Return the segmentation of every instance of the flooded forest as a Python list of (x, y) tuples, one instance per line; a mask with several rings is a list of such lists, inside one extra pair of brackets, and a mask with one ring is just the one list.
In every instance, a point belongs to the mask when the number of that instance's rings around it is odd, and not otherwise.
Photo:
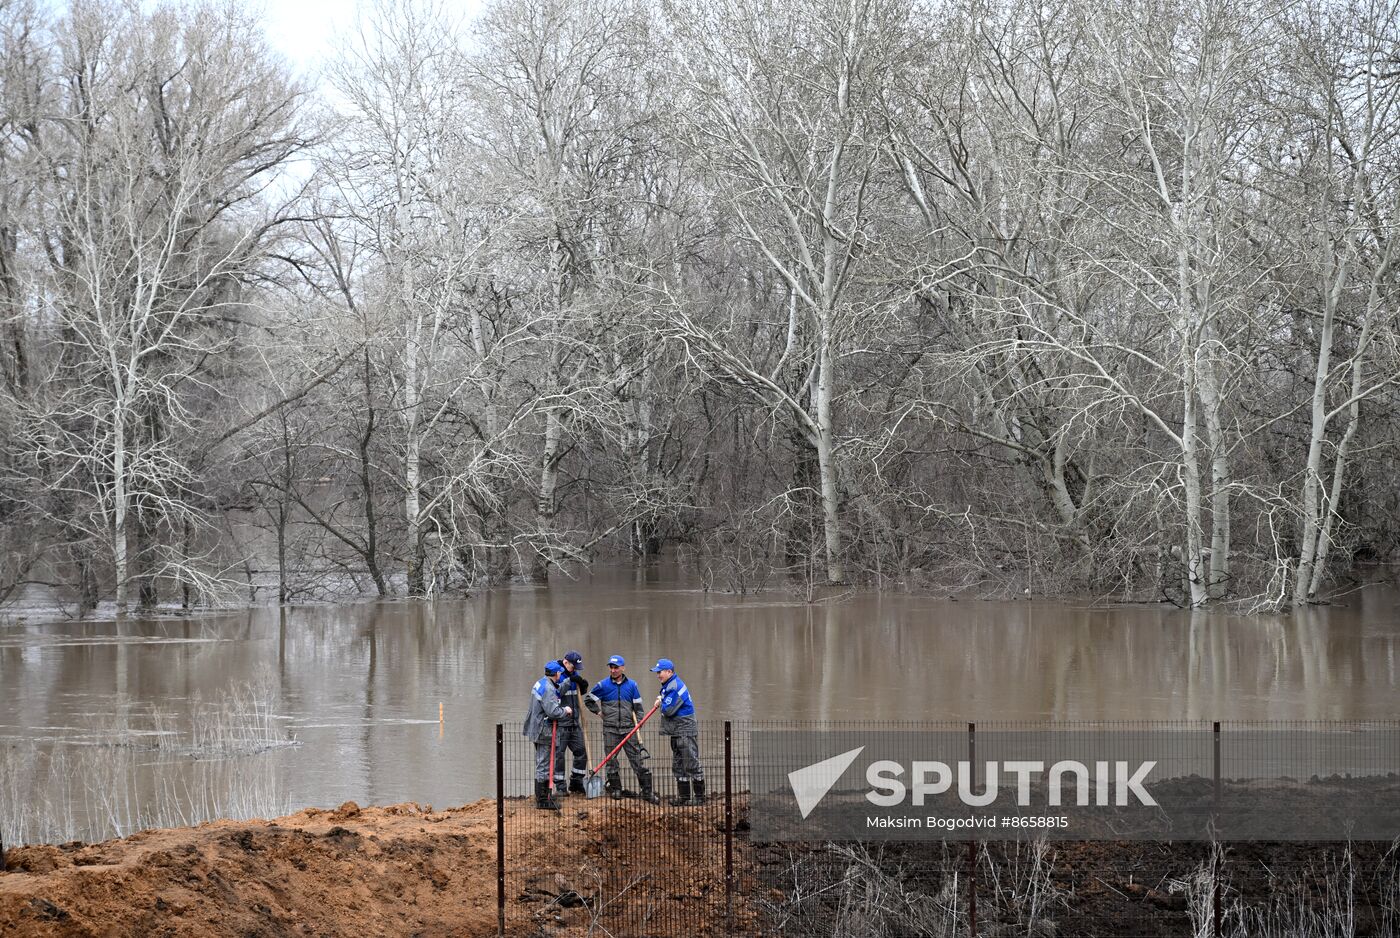
[(673, 556), (709, 589), (739, 591), (843, 585), (1015, 596), (1075, 595), (1254, 611), (1304, 604), (1387, 567), (1400, 547), (1400, 21), (1395, 2), (1183, 0), (1121, 5), (1072, 0), (500, 0), (466, 18), (449, 3), (369, 4), (315, 76), (300, 76), (269, 46), (255, 17), (228, 4), (0, 1), (0, 604), (56, 603), (72, 614), (362, 596), (451, 596), (619, 558)]

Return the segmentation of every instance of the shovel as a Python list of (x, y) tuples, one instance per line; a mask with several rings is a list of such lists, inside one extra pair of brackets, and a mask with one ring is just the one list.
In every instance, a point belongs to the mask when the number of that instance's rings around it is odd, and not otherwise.
[(659, 703), (653, 706), (634, 726), (600, 762), (597, 766), (590, 771), (584, 783), (586, 798), (594, 799), (602, 795), (604, 788), (604, 780), (597, 774), (606, 764), (647, 721), (659, 708)]
[[(644, 759), (649, 759), (650, 755), (649, 751), (645, 745), (639, 743), (640, 750)], [(635, 715), (635, 710), (632, 713), (632, 719), (635, 727), (640, 726)]]
[[(580, 706), (578, 712), (580, 731), (583, 738), (583, 742), (585, 750), (585, 765), (591, 764), (591, 754), (588, 742), (584, 713), (587, 708), (582, 705), (582, 699), (580, 696)], [(585, 789), (587, 786), (587, 781), (585, 781)]]

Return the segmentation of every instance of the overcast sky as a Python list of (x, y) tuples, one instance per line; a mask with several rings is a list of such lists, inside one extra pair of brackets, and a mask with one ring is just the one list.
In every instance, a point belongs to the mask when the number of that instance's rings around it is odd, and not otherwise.
[[(251, 11), (259, 14), (272, 46), (286, 56), (299, 74), (304, 77), (312, 77), (324, 59), (334, 51), (336, 36), (355, 29), (357, 0), (243, 0)], [(469, 19), (475, 16), (484, 5), (484, 0), (447, 0), (446, 6)]]
[(250, 9), (259, 12), (271, 45), (287, 57), (300, 74), (308, 77), (331, 50), (333, 36), (350, 28), (354, 25), (356, 4), (351, 0), (298, 0), (294, 2), (262, 2), (251, 0)]
[[(361, 4), (355, 0), (239, 0), (262, 22), (271, 46), (285, 56), (299, 75), (308, 78), (313, 77), (323, 61), (334, 49), (336, 36), (354, 29), (357, 10)], [(442, 0), (445, 7), (459, 14), (466, 20), (474, 18), (485, 5), (486, 0)], [(57, 16), (66, 13), (69, 0), (41, 0)], [(156, 6), (159, 0), (141, 0), (142, 6), (148, 9)], [(403, 0), (378, 0), (378, 2), (403, 2)]]

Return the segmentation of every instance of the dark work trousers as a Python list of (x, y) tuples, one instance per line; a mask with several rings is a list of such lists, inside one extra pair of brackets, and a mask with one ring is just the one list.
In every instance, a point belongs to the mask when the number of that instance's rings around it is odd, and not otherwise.
[[(646, 772), (645, 761), (646, 757), (636, 734), (633, 734), (619, 753), (610, 760), (605, 767), (609, 786), (621, 790), (621, 774), (620, 770), (621, 756), (625, 754), (639, 782), (643, 779)], [(617, 731), (605, 728), (604, 733), (606, 753), (610, 753), (622, 740), (627, 735), (627, 731)]]
[(551, 742), (548, 738), (542, 741), (537, 740), (535, 744), (536, 752), (534, 781), (539, 782), (547, 782), (549, 778), (549, 764), (551, 749)]
[(581, 779), (585, 776), (588, 768), (586, 751), (581, 728), (577, 721), (569, 722), (560, 721), (558, 728), (558, 735), (555, 770), (556, 782), (563, 782), (565, 775), (566, 752), (572, 753), (572, 775)]
[(693, 736), (671, 736), (671, 745), (673, 756), (673, 774), (678, 781), (704, 781), (704, 773), (699, 757), (698, 738)]

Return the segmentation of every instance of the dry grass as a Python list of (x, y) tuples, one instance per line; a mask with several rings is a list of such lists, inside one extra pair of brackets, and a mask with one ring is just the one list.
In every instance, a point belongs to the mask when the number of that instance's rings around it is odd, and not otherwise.
[[(1243, 871), (1229, 861), (1218, 844), (1211, 855), (1183, 877), (1172, 882), (1170, 890), (1185, 897), (1194, 937), (1207, 938), (1213, 934), (1214, 892), (1212, 865), (1221, 863), (1221, 931), (1223, 938), (1352, 938), (1362, 933), (1380, 938), (1400, 938), (1400, 853), (1393, 847), (1363, 875), (1351, 846), (1336, 850), (1319, 847), (1316, 857), (1303, 865), (1272, 866), (1259, 863), (1264, 882), (1251, 887), (1252, 898), (1244, 896), (1237, 881)], [(1358, 896), (1368, 893), (1374, 913), (1362, 928), (1358, 908)]]
[(296, 744), (276, 721), (269, 687), (245, 684), (233, 687), (211, 700), (195, 700), (187, 713), (119, 705), (91, 720), (81, 733), (60, 740), (9, 744), (0, 752), (0, 832), (6, 845), (103, 840), (149, 828), (183, 826), (220, 818), (271, 817), (289, 810), (274, 750)]
[(966, 933), (966, 910), (961, 906), (960, 869), (956, 851), (944, 853), (939, 894), (930, 896), (912, 882), (900, 864), (891, 862), (879, 846), (860, 844), (832, 844), (822, 851), (794, 851), (790, 866), (784, 873), (783, 898), (760, 904), (775, 933), (846, 938), (896, 938), (915, 934), (932, 938), (952, 938)]

